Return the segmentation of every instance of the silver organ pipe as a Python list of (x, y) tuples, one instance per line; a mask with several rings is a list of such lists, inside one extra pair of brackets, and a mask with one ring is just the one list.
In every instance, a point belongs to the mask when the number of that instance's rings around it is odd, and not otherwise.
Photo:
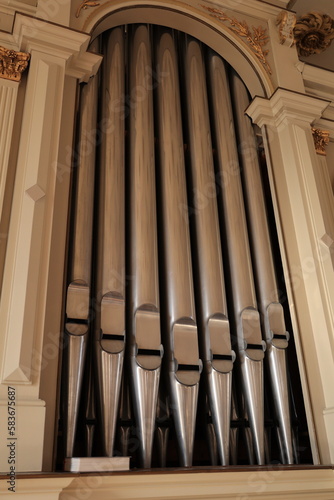
[(241, 158), (243, 170), (246, 203), (249, 216), (250, 235), (254, 261), (255, 274), (257, 281), (257, 292), (262, 320), (264, 337), (267, 347), (266, 357), (271, 381), (274, 403), (279, 426), (278, 430), (282, 444), (283, 463), (293, 464), (293, 452), (292, 445), (286, 358), (286, 350), (288, 346), (289, 335), (286, 330), (283, 307), (280, 303), (273, 259), (260, 172), (255, 135), (249, 118), (243, 112), (249, 104), (248, 93), (243, 83), (237, 75), (233, 73), (232, 82), (237, 129), (239, 138), (239, 144), (247, 144), (247, 153), (241, 149)]
[[(253, 129), (243, 112), (248, 104), (247, 90), (236, 75), (231, 78), (238, 140), (241, 144), (252, 141), (253, 155), (239, 155), (243, 170), (241, 175), (227, 72), (223, 59), (211, 50), (204, 53), (204, 46), (191, 37), (166, 28), (138, 24), (112, 29), (100, 38), (104, 56), (99, 91), (97, 77), (82, 87), (80, 119), (78, 129), (78, 155), (74, 178), (73, 209), (64, 336), (67, 344), (64, 360), (63, 411), (65, 455), (70, 458), (79, 446), (83, 432), (86, 437), (86, 455), (134, 455), (135, 464), (148, 469), (158, 463), (161, 468), (176, 460), (185, 468), (201, 460), (204, 434), (209, 447), (205, 460), (225, 465), (243, 462), (263, 464), (270, 459), (271, 436), (264, 433), (276, 424), (264, 422), (264, 358), (270, 381), (270, 396), (274, 401), (278, 426), (278, 445), (284, 463), (293, 463), (286, 352), (289, 339), (279, 298)], [(97, 129), (100, 143), (94, 148), (91, 140)], [(79, 414), (86, 425), (77, 429)]]
[(147, 26), (139, 25), (133, 29), (131, 41), (130, 82), (133, 101), (130, 107), (130, 139), (129, 143), (130, 153), (129, 177), (130, 181), (130, 292), (129, 346), (134, 408), (140, 446), (142, 465), (150, 468), (151, 460), (162, 353), (160, 326), (157, 236), (154, 138), (152, 78), (149, 70), (152, 66), (150, 34)]
[(198, 304), (201, 353), (207, 385), (209, 403), (215, 430), (220, 459), (222, 465), (229, 465), (229, 444), (232, 373), (234, 354), (231, 349), (231, 342), (226, 300), (219, 224), (212, 149), (205, 69), (200, 44), (196, 40), (188, 39), (186, 43), (185, 72), (190, 152), (191, 189), (194, 199), (190, 202), (193, 207), (191, 217), (194, 221), (195, 237), (195, 267), (197, 274)]
[(157, 88), (158, 102), (160, 169), (160, 189), (164, 253), (164, 276), (167, 318), (165, 341), (165, 354), (168, 373), (171, 402), (180, 452), (180, 461), (183, 466), (191, 466), (192, 459), (201, 364), (199, 360), (198, 343), (193, 286), (186, 186), (183, 145), (181, 114), (176, 53), (173, 38), (169, 33), (163, 33), (159, 39), (157, 51), (157, 61), (163, 77)]
[(125, 345), (125, 228), (124, 139), (124, 118), (119, 104), (125, 92), (124, 81), (124, 71), (119, 71), (124, 65), (124, 35), (122, 27), (112, 31), (106, 42), (102, 86), (102, 124), (101, 128), (102, 138), (100, 162), (99, 191), (99, 218), (96, 273), (96, 288), (95, 349), (97, 372), (97, 380), (104, 449), (104, 455), (113, 457), (115, 433), (118, 413), (118, 404), (120, 393)]
[(81, 115), (79, 127), (79, 143), (76, 161), (77, 174), (73, 223), (72, 253), (66, 299), (65, 338), (65, 369), (66, 373), (64, 382), (65, 390), (64, 418), (65, 436), (65, 455), (72, 458), (78, 418), (80, 400), (90, 324), (91, 275), (93, 220), (95, 167), (95, 144), (92, 148), (91, 140), (96, 131), (98, 77), (93, 77), (82, 90), (80, 107)]
[(247, 230), (245, 212), (239, 168), (236, 141), (234, 134), (232, 109), (229, 94), (229, 87), (225, 67), (221, 58), (211, 52), (209, 59), (209, 67), (215, 135), (217, 148), (219, 175), (219, 182), (222, 187), (222, 209), (226, 231), (226, 245), (228, 249), (229, 265), (232, 286), (233, 310), (241, 374), (244, 390), (244, 395), (253, 438), (256, 457), (258, 464), (264, 464), (264, 415), (263, 370), (264, 346), (262, 340), (260, 321), (256, 299), (251, 258)]

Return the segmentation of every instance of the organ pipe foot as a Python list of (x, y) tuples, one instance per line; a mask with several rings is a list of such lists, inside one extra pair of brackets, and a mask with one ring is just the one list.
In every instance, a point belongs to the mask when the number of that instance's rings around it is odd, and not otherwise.
[[(253, 443), (256, 460), (259, 465), (264, 465), (265, 461), (264, 444), (264, 409), (263, 386), (263, 361), (251, 359), (248, 355), (241, 351), (240, 356), (242, 378), (243, 382), (245, 399), (249, 421), (253, 439)], [(263, 355), (263, 350), (261, 354)]]
[(73, 457), (74, 443), (77, 425), (80, 399), (83, 378), (88, 332), (88, 328), (87, 324), (82, 324), (67, 322), (65, 328), (65, 336), (67, 344), (66, 352), (67, 356), (66, 363), (66, 370), (67, 374), (65, 382), (65, 395), (64, 399), (65, 403), (64, 408), (65, 432), (65, 453), (66, 457)]
[(244, 428), (244, 437), (247, 451), (248, 459), (250, 465), (255, 465), (254, 454), (254, 449), (252, 433), (251, 428), (247, 426), (245, 427)]
[[(180, 452), (180, 460), (181, 466), (188, 467), (192, 465), (193, 450), (195, 430), (197, 406), (199, 387), (199, 372), (187, 371), (180, 370), (175, 373), (170, 373), (171, 402), (171, 406), (174, 417), (175, 428)], [(187, 381), (187, 383), (183, 383), (177, 379)]]
[(162, 468), (166, 467), (167, 450), (169, 435), (169, 427), (165, 426), (158, 426), (155, 433), (157, 445), (158, 453), (159, 466)]
[(170, 422), (170, 414), (168, 397), (166, 393), (165, 387), (163, 382), (161, 379), (160, 384), (159, 393), (157, 405), (156, 416), (156, 427), (155, 436), (158, 455), (159, 467), (166, 467), (167, 455), (167, 450), (169, 434)]
[(209, 453), (211, 465), (215, 466), (218, 465), (218, 452), (217, 441), (213, 423), (212, 422), (208, 422), (206, 428), (209, 447)]
[(118, 451), (121, 456), (128, 456), (129, 454), (128, 447), (129, 449), (129, 444), (131, 436), (131, 426), (121, 425), (119, 428), (118, 444), (119, 448)]
[[(238, 461), (238, 452), (239, 436), (240, 432), (239, 427), (230, 427), (230, 461), (231, 465), (237, 465)], [(235, 382), (232, 381), (231, 405), (231, 420), (237, 423), (239, 420), (239, 412), (236, 399), (236, 395), (235, 390), (236, 392)]]
[(107, 352), (113, 349), (112, 343), (121, 341), (105, 340), (97, 341), (97, 355), (98, 377), (99, 395), (104, 451), (105, 455), (109, 457), (113, 457), (115, 434), (118, 410), (118, 404), (120, 391), (124, 354), (124, 350), (115, 353)]
[(86, 378), (87, 388), (85, 406), (86, 404), (85, 425), (85, 434), (86, 456), (91, 458), (92, 454), (95, 430), (96, 420), (95, 392), (94, 381), (93, 358), (90, 354), (89, 361), (88, 382)]
[(230, 425), (232, 381), (232, 372), (224, 373), (218, 371), (212, 368), (208, 375), (208, 390), (210, 403), (210, 407), (215, 430), (218, 451), (220, 460), (222, 465), (229, 465), (229, 445)]
[(129, 441), (131, 437), (132, 418), (131, 411), (130, 391), (127, 377), (127, 373), (125, 372), (122, 379), (121, 388), (119, 411), (119, 417), (120, 421), (118, 435), (118, 450), (121, 456), (128, 456)]
[[(131, 367), (132, 377), (133, 397), (134, 411), (139, 441), (139, 449), (141, 464), (143, 468), (151, 468), (153, 442), (154, 436), (156, 412), (160, 375), (161, 357), (153, 355), (139, 355), (135, 357), (131, 357)], [(143, 361), (145, 365), (149, 364), (149, 360), (152, 367), (151, 369), (147, 369), (141, 366)]]
[(86, 450), (86, 455), (87, 457), (91, 457), (92, 455), (93, 444), (95, 431), (95, 423), (91, 423), (93, 424), (86, 424), (85, 426), (85, 430)]
[(267, 353), (266, 357), (270, 375), (275, 411), (278, 422), (278, 431), (283, 463), (290, 464), (294, 464), (291, 424), (289, 398), (289, 390), (287, 374), (286, 357), (286, 350), (288, 346), (289, 335), (285, 328), (284, 313), (281, 304), (272, 302), (268, 305), (264, 318), (265, 324), (267, 347)]
[(239, 429), (237, 428), (233, 428), (233, 426), (230, 430), (230, 435), (229, 439), (230, 445), (229, 444), (230, 452), (230, 464), (233, 465), (237, 465), (238, 461), (238, 453), (239, 433)]
[(283, 463), (290, 464), (294, 463), (290, 418), (289, 399), (287, 379), (286, 362), (286, 354), (285, 349), (281, 349), (269, 344), (267, 347), (267, 358), (270, 369), (272, 390), (276, 413), (279, 425), (278, 430), (282, 452)]

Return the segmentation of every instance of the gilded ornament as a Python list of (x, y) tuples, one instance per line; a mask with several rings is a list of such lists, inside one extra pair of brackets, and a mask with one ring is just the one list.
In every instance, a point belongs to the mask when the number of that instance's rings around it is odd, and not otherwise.
[(79, 6), (76, 12), (76, 16), (77, 18), (79, 17), (82, 10), (86, 10), (89, 7), (95, 7), (100, 5), (100, 2), (99, 2), (92, 0), (84, 0)]
[(316, 152), (316, 153), (321, 155), (326, 156), (326, 154), (325, 147), (328, 145), (329, 141), (329, 132), (324, 130), (319, 129), (312, 127), (312, 131)]
[(276, 23), (279, 29), (279, 35), (280, 43), (287, 46), (291, 47), (295, 43), (293, 30), (296, 24), (296, 15), (291, 12), (282, 10), (277, 18)]
[(246, 39), (252, 50), (261, 63), (262, 63), (268, 74), (272, 73), (271, 69), (266, 59), (269, 50), (264, 50), (263, 47), (267, 44), (269, 39), (266, 33), (266, 29), (260, 26), (256, 28), (252, 25), (252, 32), (245, 21), (240, 22), (235, 18), (228, 17), (222, 10), (202, 5), (203, 8), (209, 11), (211, 16), (221, 21), (227, 21), (231, 25), (229, 29), (241, 37)]
[(18, 52), (14, 50), (3, 48), (5, 47), (0, 46), (0, 78), (8, 79), (10, 80), (17, 81), (21, 81), (21, 76), (25, 69), (27, 68), (30, 57), (30, 54), (22, 52)]
[(298, 20), (294, 29), (294, 36), (296, 45), (300, 56), (308, 56), (321, 53), (329, 47), (334, 37), (334, 22), (330, 16), (316, 12), (309, 12)]

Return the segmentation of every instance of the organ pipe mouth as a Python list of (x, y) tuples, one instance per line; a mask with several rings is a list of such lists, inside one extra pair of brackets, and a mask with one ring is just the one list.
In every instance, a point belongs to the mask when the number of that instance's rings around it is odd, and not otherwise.
[(202, 362), (199, 358), (198, 351), (198, 336), (197, 327), (194, 321), (190, 318), (182, 318), (174, 323), (172, 331), (173, 345), (173, 362), (171, 367), (175, 374), (176, 379), (182, 384), (189, 385), (193, 385), (198, 383), (200, 379), (200, 375), (202, 371)]
[(87, 283), (83, 280), (74, 280), (68, 285), (66, 303), (66, 313), (67, 317), (74, 320), (83, 321), (88, 321), (89, 316), (90, 312), (90, 288)]
[(268, 305), (265, 312), (265, 328), (266, 340), (268, 344), (272, 344), (275, 348), (286, 349), (288, 346), (290, 336), (286, 329), (284, 317), (284, 312), (281, 304), (275, 302)]
[(125, 349), (125, 301), (121, 294), (108, 292), (102, 297), (101, 306), (101, 319), (100, 340), (101, 348), (107, 352), (117, 354)]
[(160, 340), (160, 315), (156, 307), (149, 305), (145, 305), (135, 311), (134, 324), (135, 339), (133, 341), (133, 346), (131, 350), (131, 355), (135, 357), (136, 361), (141, 368), (149, 370), (155, 370), (161, 366), (161, 360), (164, 352)]
[(87, 334), (89, 330), (89, 325), (86, 323), (80, 323), (75, 321), (71, 321), (71, 319), (67, 319), (66, 323), (65, 324), (65, 330), (67, 334), (77, 336), (81, 336)]

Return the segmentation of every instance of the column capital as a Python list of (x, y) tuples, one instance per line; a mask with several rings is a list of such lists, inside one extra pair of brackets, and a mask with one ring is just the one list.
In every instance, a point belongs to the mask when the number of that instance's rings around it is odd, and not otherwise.
[(13, 32), (13, 37), (20, 49), (26, 52), (41, 52), (55, 56), (65, 60), (66, 74), (77, 78), (81, 81), (87, 81), (92, 75), (96, 74), (102, 60), (102, 56), (87, 51), (90, 40), (90, 35), (62, 26), (17, 13), (15, 17)]
[(326, 149), (325, 149), (329, 142), (329, 131), (324, 130), (314, 127), (312, 127), (312, 131), (316, 152), (318, 154), (324, 156), (326, 156)]
[(310, 125), (315, 120), (319, 119), (324, 111), (330, 103), (330, 101), (280, 88), (279, 87), (269, 99), (261, 97), (255, 97), (246, 110), (246, 114), (251, 118), (253, 122), (260, 126), (265, 125), (270, 125), (278, 127), (287, 123), (297, 123), (303, 122)]
[(23, 52), (17, 51), (0, 46), (0, 78), (18, 82), (21, 80), (21, 76), (24, 71), (27, 67), (30, 59), (30, 54)]

